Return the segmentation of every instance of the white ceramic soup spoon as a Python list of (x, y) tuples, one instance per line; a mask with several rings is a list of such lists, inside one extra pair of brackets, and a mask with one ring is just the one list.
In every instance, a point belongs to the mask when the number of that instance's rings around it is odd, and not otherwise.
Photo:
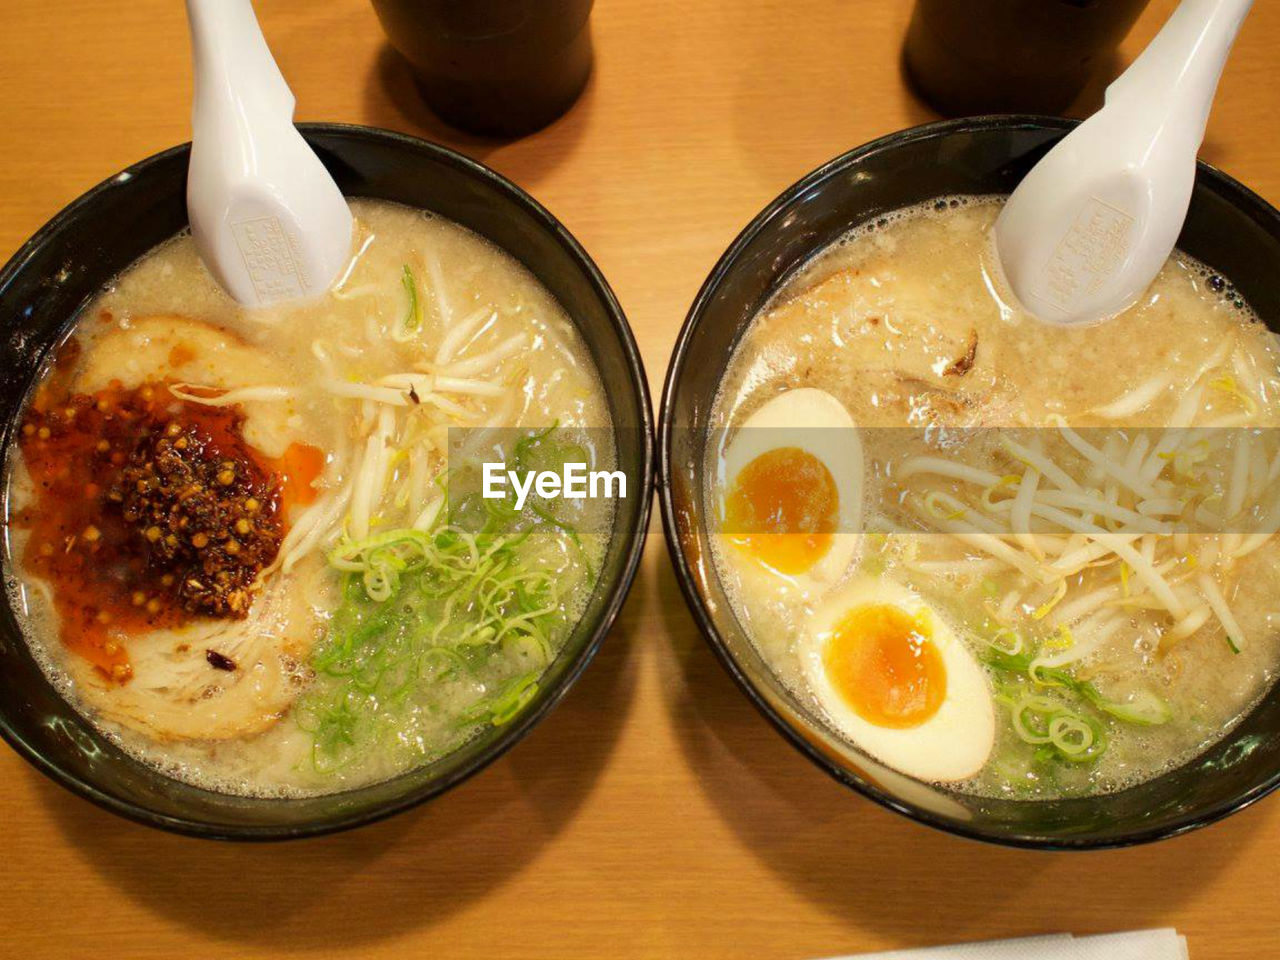
[(1126, 71), (1107, 88), (1104, 106), (1051, 149), (1014, 190), (995, 224), (995, 245), (1006, 283), (1022, 306), (1042, 320), (1064, 324), (1092, 323), (1113, 316), (1132, 304), (1148, 287), (1172, 252), (1189, 206), (1195, 174), (1196, 152), (1202, 142), (1213, 97), (1228, 53), (1253, 0), (1183, 0), (1158, 35)]
[(186, 200), (193, 237), (208, 268), (235, 300), (249, 308), (312, 298), (326, 291), (351, 257), (352, 214), (336, 183), (292, 123), (295, 99), (282, 76), (259, 29), (250, 0), (187, 0), (194, 64), (193, 135)]

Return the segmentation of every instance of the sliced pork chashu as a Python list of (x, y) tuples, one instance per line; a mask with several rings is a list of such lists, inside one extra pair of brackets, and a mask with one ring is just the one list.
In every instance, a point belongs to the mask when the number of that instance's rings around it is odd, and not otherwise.
[[(72, 673), (84, 700), (104, 717), (160, 740), (225, 740), (256, 735), (281, 719), (299, 690), (298, 669), (309, 657), (315, 628), (314, 617), (295, 585), (272, 573), (260, 587), (244, 619), (198, 618), (173, 629), (157, 629), (120, 638), (128, 650), (132, 676), (124, 684), (113, 681), (82, 658), (70, 657)], [(225, 390), (288, 384), (288, 371), (272, 356), (218, 326), (178, 316), (162, 315), (133, 319), (100, 335), (84, 357), (73, 383), (75, 391), (93, 393), (116, 381), (128, 388), (164, 379)], [(290, 402), (244, 401), (243, 439), (267, 457), (278, 457), (299, 438), (291, 426)]]
[(82, 698), (103, 717), (161, 741), (237, 739), (258, 734), (278, 722), (292, 703), (300, 688), (299, 665), (305, 663), (312, 647), (313, 617), (295, 584), (276, 578), (258, 597), (245, 620), (226, 621), (203, 619), (176, 629), (161, 629), (128, 638), (133, 677), (125, 684), (116, 684), (82, 658), (71, 658), (73, 675)]
[[(206, 322), (174, 315), (154, 315), (131, 320), (99, 335), (84, 357), (73, 388), (90, 394), (118, 380), (125, 388), (164, 379), (225, 390), (254, 387), (287, 385), (290, 373), (279, 360), (235, 334)], [(292, 411), (291, 402), (246, 401), (241, 406), (245, 414), (244, 438), (268, 457), (281, 456), (289, 443), (298, 439), (289, 422)]]
[(863, 271), (849, 267), (835, 272), (769, 311), (768, 322), (771, 327), (805, 329), (818, 325), (832, 328), (839, 334), (841, 356), (853, 369), (886, 370), (949, 392), (964, 386), (989, 385), (993, 376), (988, 357), (983, 356), (973, 327), (955, 322), (955, 307), (937, 299), (927, 290), (886, 290), (877, 284), (886, 271)]

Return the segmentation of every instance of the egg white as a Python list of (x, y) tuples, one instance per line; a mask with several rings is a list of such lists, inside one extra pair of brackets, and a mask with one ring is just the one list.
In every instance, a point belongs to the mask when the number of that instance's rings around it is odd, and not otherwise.
[[(976, 775), (989, 758), (995, 740), (995, 713), (990, 688), (984, 670), (948, 624), (911, 590), (894, 582), (859, 578), (827, 599), (812, 613), (800, 642), (800, 658), (807, 683), (830, 723), (849, 741), (883, 763), (907, 775), (934, 782), (960, 781)], [(822, 656), (827, 642), (849, 612), (870, 604), (895, 606), (912, 618), (924, 614), (930, 629), (930, 638), (940, 654), (946, 673), (945, 699), (934, 714), (918, 726), (907, 728), (880, 727), (861, 717), (836, 690), (827, 675)]]
[(827, 553), (806, 571), (794, 575), (776, 571), (739, 549), (726, 550), (739, 567), (752, 566), (791, 583), (808, 594), (824, 590), (843, 576), (858, 552), (863, 505), (864, 460), (861, 443), (853, 420), (842, 403), (826, 391), (814, 388), (799, 388), (777, 395), (752, 414), (733, 434), (723, 452), (720, 469), (722, 498), (733, 488), (741, 471), (759, 456), (775, 449), (793, 447), (806, 451), (823, 463), (834, 481), (838, 499), (837, 526)]

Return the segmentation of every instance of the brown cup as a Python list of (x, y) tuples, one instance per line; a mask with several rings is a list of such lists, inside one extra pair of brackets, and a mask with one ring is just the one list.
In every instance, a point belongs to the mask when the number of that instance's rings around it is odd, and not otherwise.
[(589, 22), (593, 0), (373, 0), (373, 6), (392, 45), (409, 62), (424, 101), (442, 119), (461, 130), (490, 136), (517, 137), (544, 127), (568, 110), (586, 85), (593, 59)]
[(1061, 114), (1092, 79), (1109, 70), (1117, 47), (1146, 5), (1148, 0), (917, 0), (904, 44), (904, 65), (910, 82), (923, 99), (945, 116), (1009, 113)]

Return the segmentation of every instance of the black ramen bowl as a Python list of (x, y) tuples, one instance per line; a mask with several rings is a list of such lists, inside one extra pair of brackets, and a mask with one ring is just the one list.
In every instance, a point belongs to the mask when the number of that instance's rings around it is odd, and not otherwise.
[[(710, 557), (710, 528), (702, 506), (710, 412), (729, 357), (754, 316), (773, 292), (821, 249), (852, 228), (898, 208), (949, 195), (1007, 194), (1072, 124), (1069, 120), (1010, 116), (933, 123), (884, 137), (836, 158), (789, 188), (747, 226), (716, 265), (694, 302), (673, 353), (661, 405), (659, 485), (667, 543), (687, 601), (714, 651), (746, 695), (790, 742), (830, 775), (885, 807), (923, 823), (966, 837), (1017, 846), (1051, 849), (1082, 849), (1129, 845), (1169, 837), (1215, 821), (1255, 801), (1280, 785), (1280, 695), (1271, 694), (1221, 742), (1185, 765), (1129, 790), (1099, 797), (1045, 802), (977, 798), (916, 781), (889, 770), (832, 733), (770, 670), (737, 621)], [(1201, 163), (1189, 214), (1178, 246), (1225, 275), (1268, 323), (1280, 324), (1280, 214), (1258, 196), (1219, 171)]]
[[(23, 756), (58, 783), (112, 811), (145, 824), (194, 835), (224, 839), (279, 839), (324, 833), (368, 823), (400, 812), (444, 791), (483, 768), (527, 733), (559, 700), (588, 663), (614, 621), (634, 577), (645, 540), (653, 474), (652, 414), (644, 371), (631, 330), (609, 286), (586, 252), (558, 221), (526, 193), (491, 170), (443, 147), (391, 132), (345, 125), (309, 124), (300, 127), (347, 196), (385, 199), (436, 212), (485, 237), (523, 263), (559, 300), (580, 331), (605, 384), (615, 431), (618, 465), (628, 476), (628, 496), (618, 501), (612, 537), (594, 593), (565, 647), (547, 670), (536, 696), (510, 724), (486, 730), (454, 753), (391, 780), (355, 790), (307, 799), (256, 799), (214, 793), (176, 781), (129, 757), (59, 696), (29, 652), (7, 595), (0, 603), (0, 733)], [(8, 449), (19, 408), (52, 348), (65, 336), (83, 306), (113, 277), (158, 244), (188, 227), (185, 194), (189, 147), (184, 145), (151, 157), (100, 184), (63, 210), (17, 252), (0, 274), (0, 399), (4, 429), (0, 451)]]

